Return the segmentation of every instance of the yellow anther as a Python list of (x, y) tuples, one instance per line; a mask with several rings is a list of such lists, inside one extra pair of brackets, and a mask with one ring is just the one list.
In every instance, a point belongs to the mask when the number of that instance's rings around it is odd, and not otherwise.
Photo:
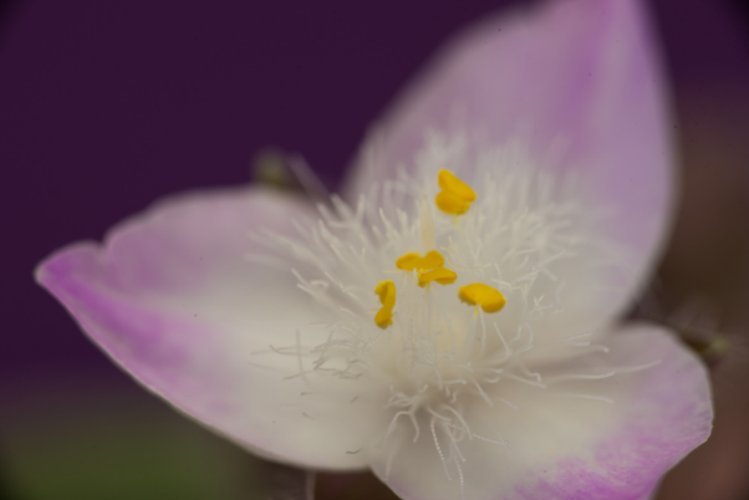
[(376, 314), (374, 318), (374, 321), (377, 326), (384, 329), (392, 324), (393, 310), (396, 300), (396, 288), (394, 282), (390, 280), (381, 281), (374, 289), (374, 293), (378, 295), (382, 306)]
[(435, 202), (440, 210), (446, 213), (454, 215), (461, 215), (469, 210), (471, 203), (460, 198), (451, 193), (442, 190), (435, 198)]
[(470, 207), (472, 203), (476, 199), (476, 195), (473, 189), (447, 169), (441, 169), (438, 174), (438, 183), (441, 190), (437, 195), (435, 199), (435, 203), (439, 209), (448, 214), (459, 215), (465, 213)]
[(419, 270), (428, 270), (438, 268), (444, 266), (444, 258), (436, 249), (428, 252), (422, 257), (417, 252), (410, 252), (403, 255), (396, 260), (396, 267), (399, 269), (408, 271)]
[(442, 189), (453, 193), (463, 199), (470, 202), (475, 201), (476, 195), (473, 189), (448, 169), (441, 169), (438, 173), (438, 184)]
[(418, 271), (418, 283), (420, 287), (424, 287), (433, 282), (445, 285), (453, 283), (457, 278), (457, 274), (453, 271), (444, 267), (444, 257), (436, 250), (431, 250), (423, 256), (415, 252), (406, 253), (396, 260), (396, 267), (409, 272), (414, 271)]
[(500, 311), (504, 306), (506, 302), (505, 297), (497, 289), (482, 283), (473, 283), (460, 288), (458, 295), (461, 301), (470, 305), (480, 306), (483, 311), (487, 313), (492, 313)]
[(447, 285), (453, 283), (457, 278), (457, 274), (453, 271), (443, 267), (441, 267), (436, 269), (419, 273), (418, 281), (419, 287), (424, 287), (432, 282), (436, 282), (443, 285)]

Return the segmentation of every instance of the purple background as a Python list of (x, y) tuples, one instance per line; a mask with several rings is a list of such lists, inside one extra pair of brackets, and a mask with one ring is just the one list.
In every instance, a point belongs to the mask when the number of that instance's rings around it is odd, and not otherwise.
[(11, 336), (17, 354), (0, 368), (11, 372), (62, 369), (81, 360), (96, 370), (109, 366), (79, 333), (62, 309), (29, 279), (34, 265), (51, 251), (77, 239), (100, 237), (113, 223), (141, 209), (160, 196), (190, 188), (248, 182), (253, 155), (268, 145), (302, 153), (327, 182), (334, 185), (372, 120), (431, 51), (453, 30), (491, 9), (497, 2), (479, 1), (440, 7), (438, 2), (214, 2), (79, 2), (23, 1), (10, 10), (0, 48), (0, 165), (7, 174), (3, 214), (11, 228), (4, 250), (9, 265), (1, 285), (9, 291), (3, 304), (18, 330)]
[[(140, 391), (113, 367), (80, 332), (61, 307), (32, 281), (33, 267), (52, 250), (79, 239), (100, 238), (109, 226), (166, 194), (192, 188), (248, 182), (253, 157), (268, 145), (303, 154), (328, 185), (336, 184), (370, 123), (436, 47), (458, 28), (508, 2), (473, 0), (458, 2), (417, 1), (337, 2), (270, 1), (185, 2), (73, 0), (28, 0), (4, 5), (0, 22), (0, 168), (3, 174), (2, 216), (2, 348), (0, 352), (0, 404), (16, 405), (19, 397), (34, 399), (24, 387), (37, 387), (63, 379), (96, 379), (141, 398)], [(684, 126), (683, 141), (701, 137), (698, 127), (703, 109), (714, 117), (749, 115), (747, 16), (736, 1), (661, 0), (653, 2)], [(744, 120), (726, 128), (724, 149), (745, 152), (749, 131)]]

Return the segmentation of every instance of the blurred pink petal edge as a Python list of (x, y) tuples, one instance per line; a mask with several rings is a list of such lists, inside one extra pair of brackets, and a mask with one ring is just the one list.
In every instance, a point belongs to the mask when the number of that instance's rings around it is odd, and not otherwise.
[[(570, 260), (592, 281), (603, 280), (614, 290), (586, 310), (585, 297), (538, 326), (527, 353), (513, 344), (509, 364), (494, 368), (537, 383), (478, 381), (492, 404), (482, 404), (477, 393), (460, 394), (455, 404), (439, 401), (439, 391), (429, 387), (430, 401), (414, 407), (416, 424), (394, 413), (392, 385), (413, 386), (411, 379), (382, 382), (380, 373), (356, 372), (356, 377), (330, 377), (301, 367), (315, 347), (327, 346), (328, 332), (308, 326), (344, 321), (303, 292), (291, 268), (306, 274), (319, 271), (301, 249), (284, 264), (282, 252), (269, 262), (250, 258), (269, 229), (277, 242), (297, 239), (299, 226), (316, 227), (315, 209), (307, 201), (259, 187), (206, 191), (172, 198), (113, 228), (103, 243), (81, 242), (56, 252), (37, 268), (37, 280), (64, 305), (86, 333), (110, 358), (146, 387), (189, 416), (261, 456), (308, 468), (332, 470), (371, 469), (399, 495), (406, 499), (572, 498), (629, 499), (648, 497), (665, 472), (710, 436), (713, 405), (705, 367), (668, 332), (650, 325), (618, 325), (619, 316), (640, 289), (658, 257), (670, 223), (675, 186), (668, 109), (650, 36), (639, 3), (627, 0), (561, 0), (487, 19), (452, 42), (373, 130), (344, 191), (348, 200), (413, 168), (431, 132), (463, 138), (463, 159), (519, 140), (541, 160), (536, 166), (553, 179), (575, 174), (584, 181), (588, 213), (602, 206), (614, 209), (599, 235), (624, 249), (624, 272), (605, 273), (585, 267), (586, 255)], [(379, 262), (393, 262), (390, 248), (373, 257), (373, 266), (354, 276), (340, 263), (340, 275), (318, 277), (334, 289), (340, 277), (368, 314), (377, 308), (372, 279), (387, 272)], [(587, 327), (600, 347), (554, 354), (566, 327), (574, 333)], [(374, 346), (400, 334), (399, 325), (384, 332), (375, 328), (370, 319), (356, 330), (372, 336)], [(449, 166), (478, 186), (482, 173), (468, 165)], [(517, 300), (508, 293), (508, 311), (485, 321), (505, 327)], [(479, 197), (478, 215), (493, 214), (491, 196)], [(559, 268), (573, 290), (589, 283)], [(436, 300), (449, 300), (443, 288), (433, 291)], [(528, 363), (546, 378), (528, 376)], [(496, 431), (502, 435), (493, 442), (485, 436)], [(533, 357), (533, 349), (544, 350), (544, 357)], [(375, 356), (362, 365), (383, 362)], [(336, 256), (321, 255), (325, 265)], [(393, 243), (411, 241), (402, 234)]]

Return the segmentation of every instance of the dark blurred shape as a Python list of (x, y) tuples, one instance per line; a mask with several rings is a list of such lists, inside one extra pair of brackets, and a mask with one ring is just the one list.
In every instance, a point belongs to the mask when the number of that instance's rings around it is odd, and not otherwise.
[(372, 473), (363, 473), (337, 474), (332, 474), (322, 473), (317, 475), (315, 490), (315, 500), (346, 500), (355, 498), (359, 500), (397, 500), (399, 497), (394, 494), (389, 488), (377, 479)]
[(2, 36), (7, 26), (11, 21), (16, 8), (21, 1), (22, 0), (5, 0), (2, 2), (0, 2), (0, 45), (2, 42)]
[(53, 500), (67, 498), (83, 500), (119, 499), (242, 500), (253, 498), (288, 500), (306, 500), (308, 472), (260, 460), (175, 413), (156, 399), (140, 401), (140, 388), (134, 387), (132, 392), (115, 385), (79, 380), (74, 383), (69, 381), (52, 382), (41, 388), (26, 387), (23, 392), (14, 394), (12, 407), (5, 404), (0, 419), (3, 466), (0, 487), (9, 489), (0, 498), (14, 500)]
[(749, 36), (749, 3), (745, 0), (733, 0), (733, 5), (736, 10), (743, 16), (743, 22), (744, 26), (748, 28), (744, 33), (745, 35)]
[(689, 329), (680, 328), (686, 339), (711, 360), (716, 417), (713, 435), (708, 442), (688, 457), (664, 480), (659, 499), (742, 500), (749, 498), (749, 431), (745, 423), (749, 417), (749, 394), (744, 383), (749, 375), (749, 228), (746, 218), (749, 210), (749, 54), (749, 11), (745, 2), (712, 2), (661, 0), (656, 3), (671, 69), (679, 121), (678, 136), (682, 161), (682, 200), (672, 240), (659, 272), (666, 310), (696, 312), (695, 300), (707, 306), (713, 321), (712, 331), (694, 332), (694, 321)]

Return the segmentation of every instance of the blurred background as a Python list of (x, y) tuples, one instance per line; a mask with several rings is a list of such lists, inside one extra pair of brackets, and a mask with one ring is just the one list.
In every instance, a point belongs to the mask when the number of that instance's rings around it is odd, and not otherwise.
[[(74, 240), (100, 238), (109, 226), (166, 194), (188, 189), (248, 182), (259, 157), (267, 159), (269, 151), (301, 152), (322, 180), (334, 190), (370, 123), (427, 58), (455, 30), (508, 3), (500, 0), (331, 2), (201, 2), (68, 0), (18, 0), (0, 3), (0, 170), (5, 191), (0, 199), (3, 242), (2, 319), (0, 358), (0, 497), (17, 500), (82, 499), (219, 499), (292, 498), (304, 480), (304, 473), (263, 463), (207, 432), (151, 396), (122, 374), (82, 335), (63, 309), (31, 280), (34, 266), (52, 251)], [(665, 480), (659, 499), (749, 500), (749, 322), (749, 8), (733, 0), (658, 0), (651, 2), (674, 93), (682, 163), (683, 200), (671, 244), (653, 286), (654, 294), (635, 312), (673, 324), (712, 365), (717, 416), (713, 438), (678, 466)], [(391, 497), (370, 475), (320, 477), (318, 498), (386, 498)]]

